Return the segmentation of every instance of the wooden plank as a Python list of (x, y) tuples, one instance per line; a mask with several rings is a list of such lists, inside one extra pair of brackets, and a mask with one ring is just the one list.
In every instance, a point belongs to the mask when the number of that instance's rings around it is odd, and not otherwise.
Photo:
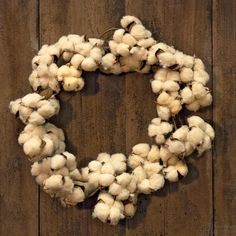
[(235, 57), (236, 47), (235, 43), (236, 39), (236, 1), (216, 0), (213, 3), (213, 59), (214, 65), (213, 69), (214, 77), (214, 122), (216, 133), (215, 147), (214, 151), (215, 163), (215, 182), (214, 186), (215, 206), (215, 235), (220, 236), (231, 236), (236, 235), (236, 203), (235, 199), (236, 189), (236, 171), (234, 167), (236, 166), (236, 161), (235, 157), (236, 149), (235, 141), (236, 137), (236, 77)]
[[(159, 196), (151, 196), (150, 204), (148, 204), (148, 200), (144, 201), (136, 219), (138, 220), (130, 221), (127, 231), (127, 235), (207, 235), (212, 234), (212, 168), (211, 152), (208, 152), (204, 157), (190, 165), (190, 173), (181, 183), (167, 185), (159, 194)], [(131, 14), (140, 17), (146, 27), (155, 32), (154, 36), (188, 54), (197, 54), (206, 64), (208, 72), (211, 73), (211, 1), (185, 1), (181, 0), (175, 1), (152, 1), (126, 0), (126, 14)], [(155, 109), (152, 103), (153, 100), (147, 80), (142, 83), (135, 79), (131, 82), (127, 81), (127, 86), (126, 90), (131, 92), (129, 96), (133, 98), (132, 104), (127, 111), (127, 116), (133, 118), (127, 123), (132, 126), (127, 134), (127, 143), (128, 147), (136, 142), (148, 140), (146, 136), (146, 130), (148, 122), (153, 118)], [(199, 113), (205, 118), (211, 119), (212, 113), (210, 109), (204, 111)], [(144, 77), (141, 75), (132, 75), (131, 78), (140, 77)], [(138, 101), (137, 97), (146, 103)]]
[(30, 87), (28, 81), (28, 76), (31, 71), (31, 59), (37, 48), (37, 43), (36, 20), (37, 14), (36, 1), (28, 1), (10, 0), (8, 1), (0, 1), (0, 44), (1, 58), (0, 77), (1, 83), (0, 106), (0, 119), (1, 127), (0, 138), (1, 142), (0, 151), (0, 186), (1, 190), (0, 195), (0, 235), (12, 235), (16, 236), (27, 235), (37, 235), (38, 221), (37, 222), (38, 208), (38, 190), (30, 173), (30, 163), (23, 153), (22, 149), (17, 142), (17, 138), (24, 126), (9, 112), (8, 105), (10, 101), (24, 95), (30, 91)]
[[(125, 152), (125, 105), (124, 101), (125, 85), (124, 77), (112, 76), (106, 76), (96, 73), (86, 73), (86, 89), (80, 94), (79, 92), (72, 95), (61, 94), (62, 101), (62, 109), (56, 123), (66, 131), (68, 149), (81, 158), (81, 166), (86, 165), (89, 160), (95, 159), (98, 153), (103, 151), (112, 152)], [(124, 13), (124, 2), (119, 0), (105, 1), (98, 0), (94, 1), (51, 1), (41, 0), (40, 7), (41, 43), (53, 43), (62, 35), (72, 33), (85, 34), (89, 37), (97, 37), (107, 29), (115, 26), (119, 26), (119, 20)], [(114, 227), (102, 223), (97, 220), (93, 220), (91, 216), (96, 197), (94, 197), (80, 206), (69, 209), (62, 208), (59, 203), (50, 199), (47, 195), (42, 193), (40, 196), (40, 227), (41, 235), (102, 235), (122, 235), (124, 231), (124, 223)]]

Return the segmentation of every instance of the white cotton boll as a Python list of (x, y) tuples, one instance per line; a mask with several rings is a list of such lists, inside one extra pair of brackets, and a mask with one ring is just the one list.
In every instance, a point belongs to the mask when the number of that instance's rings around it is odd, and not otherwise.
[(97, 188), (99, 184), (100, 174), (101, 173), (94, 172), (92, 174), (91, 172), (88, 176), (88, 180), (89, 186), (90, 184), (93, 188)]
[(124, 212), (124, 213), (126, 217), (131, 217), (129, 218), (133, 217), (136, 211), (136, 206), (135, 206), (131, 203), (127, 203), (126, 205), (125, 203)]
[(152, 91), (155, 93), (159, 93), (163, 87), (163, 82), (158, 80), (152, 80), (151, 83)]
[(96, 204), (92, 215), (94, 218), (98, 218), (100, 220), (104, 223), (106, 223), (109, 215), (110, 213), (110, 208), (107, 204), (100, 202)]
[(147, 157), (147, 160), (151, 162), (153, 162), (159, 160), (159, 150), (158, 146), (154, 145), (152, 145)]
[(188, 142), (186, 142), (184, 143), (185, 147), (185, 154), (184, 152), (185, 156), (188, 156), (192, 154), (194, 150), (193, 146)]
[(142, 157), (147, 157), (148, 154), (150, 150), (150, 148), (149, 144), (143, 143), (139, 143), (141, 144), (135, 144), (137, 145), (133, 146), (132, 151), (132, 153), (138, 155)]
[(81, 180), (82, 178), (81, 174), (78, 169), (74, 169), (73, 171), (70, 171), (69, 175), (71, 179), (76, 180)]
[(81, 169), (81, 180), (85, 182), (86, 181), (88, 181), (89, 175), (89, 168), (87, 167), (85, 167)]
[(175, 56), (171, 53), (169, 52), (166, 52), (162, 53), (158, 55), (158, 59), (161, 65), (165, 67), (168, 67), (173, 65), (176, 64)]
[(190, 111), (194, 111), (195, 112), (199, 110), (200, 108), (200, 104), (197, 99), (196, 101), (195, 99), (195, 101), (191, 103), (186, 105), (186, 108)]
[(115, 178), (114, 175), (110, 174), (101, 174), (99, 178), (99, 184), (102, 186), (106, 187), (112, 184), (113, 183)]
[(37, 72), (38, 77), (40, 77), (47, 76), (49, 71), (48, 72), (48, 68), (47, 64), (39, 64), (39, 65), (36, 70)]
[(69, 34), (67, 37), (69, 40), (75, 44), (77, 44), (81, 43), (85, 41), (85, 37), (83, 34), (82, 36), (75, 34)]
[(9, 105), (9, 110), (10, 108), (11, 113), (16, 114), (19, 110), (21, 103), (21, 98), (18, 99), (14, 101), (11, 101)]
[(173, 101), (169, 104), (169, 108), (172, 115), (175, 115), (179, 113), (182, 108), (181, 101), (179, 100), (175, 100)]
[(25, 106), (33, 108), (37, 106), (38, 102), (43, 99), (43, 97), (37, 93), (30, 93), (28, 94), (23, 97), (22, 98), (21, 100), (22, 102)]
[(33, 124), (36, 125), (40, 125), (44, 123), (45, 123), (45, 121), (44, 117), (41, 116), (37, 111), (33, 111), (29, 117), (28, 120), (28, 122)]
[(111, 68), (116, 62), (116, 58), (112, 53), (109, 53), (105, 54), (102, 58), (102, 59), (101, 63), (104, 69), (106, 70)]
[(63, 89), (66, 91), (76, 91), (81, 90), (84, 86), (84, 80), (82, 78), (70, 77), (65, 77), (64, 80)]
[(97, 65), (95, 61), (92, 57), (87, 57), (82, 61), (81, 66), (82, 70), (89, 71), (95, 71), (97, 69)]
[(157, 80), (164, 82), (167, 80), (167, 76), (168, 70), (163, 68), (161, 68), (157, 70), (154, 76), (154, 79)]
[[(182, 81), (180, 79), (180, 73), (177, 71), (168, 70), (166, 80), (169, 81), (167, 80), (178, 82)], [(177, 91), (176, 89), (175, 91)]]
[(115, 174), (115, 170), (112, 165), (111, 163), (106, 163), (102, 165), (101, 169), (101, 173), (104, 174), (110, 174), (114, 175)]
[(193, 56), (185, 55), (184, 56), (184, 66), (188, 68), (192, 68), (194, 63), (194, 57)]
[(104, 43), (104, 40), (96, 38), (89, 38), (88, 40), (93, 46), (97, 46), (101, 47)]
[(112, 160), (111, 163), (114, 169), (116, 174), (120, 174), (124, 172), (125, 170), (126, 172), (126, 162), (122, 162), (117, 160)]
[(100, 153), (99, 155), (98, 153), (97, 161), (106, 163), (106, 162), (110, 161), (110, 154), (106, 153)]
[(187, 119), (188, 125), (190, 128), (193, 127), (198, 127), (204, 131), (206, 128), (206, 124), (205, 122), (201, 117), (197, 116), (192, 116)]
[(146, 179), (146, 174), (144, 170), (141, 166), (139, 166), (135, 168), (132, 173), (133, 173), (133, 174), (136, 178), (138, 183), (139, 183), (143, 180)]
[(96, 47), (92, 49), (90, 53), (90, 57), (94, 59), (96, 62), (96, 63), (100, 63), (102, 58), (102, 54), (103, 54), (101, 49), (97, 47)]
[(59, 175), (52, 175), (47, 179), (45, 180), (44, 185), (44, 189), (47, 190), (60, 190), (62, 188), (63, 184), (63, 176)]
[(77, 69), (79, 68), (81, 64), (84, 59), (84, 58), (85, 57), (80, 54), (76, 54), (72, 56), (74, 57), (71, 58), (71, 62), (70, 62), (73, 67)]
[(119, 30), (115, 30), (113, 36), (113, 40), (118, 43), (121, 43), (123, 38), (123, 36), (125, 32), (125, 30), (123, 29), (117, 29)]
[(173, 98), (166, 92), (164, 91), (160, 93), (157, 99), (157, 103), (161, 105), (169, 105), (173, 100)]
[(100, 172), (102, 165), (99, 161), (95, 160), (91, 161), (90, 161), (88, 165), (89, 170), (95, 172)]
[(166, 134), (170, 133), (173, 129), (173, 125), (167, 122), (161, 122), (160, 127), (163, 134)]
[(152, 137), (157, 135), (158, 134), (159, 134), (160, 127), (157, 126), (151, 123), (150, 125), (149, 123), (148, 129), (148, 133), (149, 137)]
[(148, 179), (145, 179), (141, 181), (142, 182), (138, 184), (138, 189), (140, 193), (146, 194), (150, 194), (151, 192), (149, 181)]
[(38, 136), (34, 136), (32, 137), (24, 143), (23, 148), (25, 154), (31, 157), (33, 157), (39, 154), (41, 150), (42, 141)]
[(58, 155), (54, 155), (51, 159), (51, 168), (55, 170), (59, 169), (65, 166), (66, 162), (66, 160), (64, 156), (57, 154)]
[(118, 43), (115, 41), (113, 40), (111, 40), (108, 42), (110, 50), (113, 55), (117, 55), (117, 49)]
[(193, 76), (194, 74), (192, 69), (185, 67), (183, 67), (180, 72), (180, 78), (182, 82), (187, 83), (191, 82), (193, 80)]
[(132, 176), (132, 178), (129, 184), (126, 188), (130, 193), (134, 193), (136, 191), (137, 187), (137, 177), (136, 176)]
[(137, 42), (137, 45), (141, 47), (148, 48), (154, 45), (156, 42), (153, 38), (145, 38), (147, 39), (142, 39)]
[(130, 32), (130, 33), (135, 39), (139, 40), (149, 37), (147, 36), (151, 36), (149, 34), (143, 25), (139, 24), (134, 25), (131, 29)]
[(204, 64), (201, 59), (197, 58), (195, 58), (194, 61), (194, 70), (205, 70), (205, 68)]
[(18, 142), (21, 146), (22, 145), (31, 138), (31, 134), (27, 133), (26, 134), (23, 130), (23, 132), (21, 132), (18, 138)]
[(117, 45), (117, 53), (124, 57), (128, 56), (130, 54), (129, 51), (129, 45), (122, 43), (121, 43)]
[(168, 149), (170, 152), (178, 155), (184, 153), (185, 149), (184, 143), (180, 141), (176, 140), (172, 140), (168, 139), (166, 143), (168, 147)]
[(115, 63), (110, 69), (110, 73), (111, 73), (115, 75), (119, 75), (118, 74), (122, 73), (122, 69), (120, 63)]
[(188, 174), (188, 168), (185, 162), (184, 162), (180, 160), (180, 161), (177, 162), (175, 166), (176, 169), (180, 175), (185, 176)]
[(183, 103), (190, 104), (190, 103), (194, 102), (195, 99), (191, 89), (190, 90), (189, 86), (187, 86), (181, 90), (181, 96)]
[(124, 35), (122, 39), (122, 43), (126, 44), (132, 47), (133, 46), (138, 43), (137, 42), (137, 41), (131, 34), (127, 33), (125, 34)]
[(153, 118), (151, 121), (151, 123), (157, 125), (155, 126), (160, 126), (161, 124), (161, 120), (158, 116), (157, 118)]
[(84, 43), (76, 44), (75, 47), (75, 51), (84, 56), (88, 57), (93, 46), (91, 43), (87, 42), (82, 42)]
[(149, 49), (147, 59), (147, 64), (149, 65), (153, 65), (157, 63), (158, 62), (155, 51)]
[(206, 124), (205, 129), (206, 130), (204, 130), (206, 134), (210, 137), (211, 140), (213, 140), (215, 136), (215, 133), (213, 128), (210, 124), (206, 123), (204, 124)]
[(129, 198), (130, 192), (126, 189), (123, 188), (120, 193), (116, 196), (116, 200), (123, 201), (128, 199)]
[(41, 166), (38, 162), (34, 162), (31, 166), (31, 174), (32, 176), (36, 176), (40, 174), (41, 170)]
[(155, 137), (155, 140), (156, 144), (160, 145), (161, 143), (162, 145), (165, 141), (165, 136), (163, 134), (159, 134), (157, 133)]
[(66, 165), (69, 170), (71, 171), (75, 169), (77, 165), (76, 161), (76, 157), (72, 154), (66, 151), (67, 152), (63, 152), (63, 156), (65, 156), (66, 161)]
[(175, 167), (173, 166), (168, 166), (167, 168), (163, 169), (163, 171), (165, 179), (169, 180), (170, 182), (174, 182), (178, 181), (178, 173)]
[(38, 107), (39, 107), (37, 111), (40, 115), (47, 119), (53, 116), (53, 115), (58, 113), (59, 111), (60, 106), (59, 105), (58, 101), (57, 101), (54, 99), (56, 102), (53, 106), (51, 101), (53, 101), (52, 98), (50, 102), (50, 100), (48, 101), (49, 100), (44, 100), (40, 102), (39, 101)]
[(167, 91), (172, 92), (178, 91), (180, 88), (178, 83), (174, 81), (170, 80), (168, 80), (164, 82), (162, 88), (163, 86), (163, 90)]
[(144, 163), (144, 159), (140, 156), (139, 155), (131, 154), (128, 159), (128, 163), (129, 167), (133, 169), (139, 166)]
[(41, 186), (43, 186), (43, 185), (45, 181), (45, 180), (49, 178), (49, 175), (47, 174), (41, 173), (43, 174), (39, 174), (35, 179), (36, 183)]
[(205, 135), (203, 141), (203, 142), (199, 147), (198, 145), (197, 150), (200, 156), (204, 151), (211, 149), (211, 140), (209, 136), (207, 135)]
[(117, 225), (120, 219), (124, 217), (123, 216), (121, 213), (119, 208), (113, 206), (113, 207), (110, 208), (110, 213), (109, 218), (111, 225)]
[(168, 121), (170, 117), (170, 111), (168, 107), (162, 106), (157, 105), (157, 113), (159, 117), (163, 120), (164, 120)]
[(33, 110), (34, 109), (24, 106), (20, 106), (19, 109), (19, 116), (21, 120), (25, 123), (27, 123), (29, 116), (32, 114)]
[(162, 165), (161, 165), (157, 162), (155, 163), (145, 162), (145, 163), (143, 167), (144, 171), (145, 170), (147, 176), (150, 177), (154, 174), (159, 173), (162, 169), (163, 168)]
[(127, 27), (128, 27), (132, 24), (141, 24), (141, 21), (137, 18), (133, 16), (127, 15), (128, 16), (123, 16), (121, 20), (120, 21), (122, 27), (128, 29)]
[(196, 83), (192, 83), (192, 91), (194, 96), (198, 99), (200, 99), (204, 97), (208, 92), (208, 88), (204, 87), (201, 83), (194, 82)]
[(76, 187), (72, 190), (74, 191), (68, 196), (64, 199), (65, 204), (72, 205), (76, 205), (76, 204), (84, 201), (85, 199), (85, 195), (83, 191), (80, 187)]
[(115, 183), (112, 183), (109, 187), (109, 193), (115, 196), (119, 194), (122, 190), (122, 188), (119, 184)]
[(212, 95), (208, 92), (205, 96), (198, 100), (199, 104), (203, 107), (205, 107), (211, 105), (212, 101)]
[(132, 176), (130, 174), (126, 173), (122, 173), (121, 175), (116, 176), (117, 183), (123, 187), (125, 187), (130, 183)]
[(155, 174), (151, 176), (149, 180), (149, 184), (150, 188), (154, 191), (156, 191), (160, 189), (164, 186), (165, 181), (163, 175), (159, 174)]
[(171, 158), (173, 155), (166, 147), (162, 146), (160, 148), (160, 154), (159, 154), (161, 159), (162, 159), (164, 166), (170, 157)]
[(188, 132), (189, 132), (189, 129), (187, 125), (184, 125), (182, 126), (175, 131), (172, 135), (172, 138), (175, 139), (179, 140), (183, 142), (186, 140)]
[(194, 81), (201, 83), (204, 85), (209, 81), (209, 77), (208, 73), (204, 70), (195, 70), (194, 73)]
[(98, 200), (101, 200), (109, 206), (112, 206), (114, 202), (114, 199), (112, 195), (104, 191), (103, 191), (99, 193)]
[(114, 161), (118, 161), (122, 162), (126, 161), (126, 156), (124, 154), (120, 153), (116, 153), (111, 155), (111, 160)]
[(197, 127), (193, 127), (189, 132), (187, 136), (187, 141), (191, 143), (190, 144), (194, 147), (198, 146), (198, 145), (202, 144), (204, 137), (204, 133), (201, 129)]
[(124, 210), (124, 205), (122, 201), (119, 201), (115, 200), (113, 204), (113, 207), (115, 207), (119, 209), (120, 209), (121, 212), (125, 211)]

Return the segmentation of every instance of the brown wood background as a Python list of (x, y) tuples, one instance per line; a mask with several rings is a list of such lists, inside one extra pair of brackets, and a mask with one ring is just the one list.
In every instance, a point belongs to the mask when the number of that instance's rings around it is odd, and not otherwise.
[[(138, 235), (201, 236), (205, 235), (232, 236), (236, 235), (236, 78), (236, 17), (236, 0), (81, 0), (0, 0), (0, 9), (0, 143), (0, 235), (18, 236), (89, 235)], [(85, 34), (96, 37), (110, 27), (119, 27), (119, 19), (125, 14), (132, 14), (140, 18), (148, 29), (152, 30), (156, 38), (162, 40), (191, 55), (195, 54), (203, 59), (212, 78), (210, 85), (214, 98), (213, 106), (200, 112), (205, 119), (213, 121), (216, 133), (213, 151), (206, 153), (201, 159), (195, 158), (190, 160), (190, 174), (179, 183), (166, 185), (164, 189), (150, 197), (141, 197), (138, 211), (133, 219), (124, 221), (116, 227), (109, 226), (91, 218), (92, 208), (96, 199), (94, 197), (78, 207), (68, 209), (62, 208), (60, 204), (39, 190), (30, 174), (30, 165), (17, 142), (17, 136), (24, 126), (8, 112), (8, 102), (31, 91), (27, 79), (31, 69), (31, 59), (43, 43), (53, 43), (62, 35), (70, 33)], [(147, 124), (155, 115), (154, 96), (150, 91), (149, 79), (150, 75), (130, 74), (123, 76), (106, 76), (96, 73), (86, 74), (87, 86), (83, 92), (71, 95), (62, 94), (62, 110), (54, 122), (66, 131), (68, 149), (79, 156), (81, 165), (85, 165), (88, 160), (93, 160), (100, 151), (129, 153), (133, 144), (147, 141)]]

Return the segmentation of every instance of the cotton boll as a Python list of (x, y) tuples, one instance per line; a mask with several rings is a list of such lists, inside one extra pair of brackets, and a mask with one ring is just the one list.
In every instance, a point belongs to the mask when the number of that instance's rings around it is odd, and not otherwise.
[(83, 42), (79, 44), (76, 44), (75, 47), (75, 51), (82, 55), (86, 57), (88, 57), (92, 48), (93, 48), (93, 45), (91, 43), (87, 42)]
[(97, 161), (101, 162), (105, 162), (105, 163), (109, 161), (110, 161), (110, 154), (106, 153), (100, 153), (97, 158)]
[(89, 38), (88, 41), (94, 46), (98, 46), (99, 47), (103, 46), (104, 42), (104, 40), (96, 38)]
[(75, 205), (80, 202), (83, 202), (85, 199), (85, 195), (83, 191), (80, 187), (76, 187), (72, 190), (74, 191), (68, 196), (64, 199), (63, 198), (63, 202), (67, 205)]
[(33, 108), (36, 107), (38, 102), (42, 99), (44, 98), (40, 95), (36, 93), (30, 93), (26, 95), (21, 99), (22, 102), (25, 106)]
[(139, 192), (145, 194), (149, 194), (151, 193), (150, 184), (148, 179), (146, 179), (142, 180), (138, 185), (138, 188)]
[(143, 163), (144, 163), (144, 159), (140, 156), (139, 155), (131, 154), (128, 159), (128, 163), (129, 167), (133, 169), (139, 166)]
[(154, 45), (156, 42), (153, 38), (145, 38), (147, 39), (142, 39), (137, 42), (137, 45), (144, 48), (148, 48)]
[(124, 35), (122, 39), (122, 41), (123, 43), (128, 45), (132, 47), (133, 46), (138, 43), (137, 42), (136, 40), (131, 34), (127, 33), (125, 34)]
[(125, 187), (130, 183), (132, 176), (130, 174), (126, 173), (122, 173), (121, 175), (116, 176), (116, 179), (117, 183), (123, 187)]
[(188, 168), (185, 162), (180, 160), (180, 161), (177, 162), (175, 166), (176, 169), (180, 175), (185, 176), (188, 174)]
[(38, 174), (40, 175), (36, 176), (35, 180), (38, 185), (43, 186), (43, 184), (45, 181), (45, 180), (49, 178), (49, 175), (47, 174), (41, 173), (43, 174)]
[(160, 127), (163, 134), (166, 134), (170, 133), (173, 129), (173, 125), (167, 122), (161, 122)]
[(200, 156), (204, 151), (211, 149), (211, 140), (209, 136), (207, 135), (205, 135), (203, 141), (201, 145), (197, 147), (197, 150)]
[(169, 150), (169, 149), (163, 146), (161, 146), (160, 149), (160, 157), (162, 160), (165, 167), (167, 160), (168, 162), (168, 158), (169, 160), (173, 155)]
[[(168, 69), (167, 74), (166, 80), (168, 80), (165, 82), (169, 81), (178, 82), (182, 81), (180, 79), (180, 75), (178, 71), (175, 71), (169, 70)], [(177, 86), (175, 83), (175, 87), (177, 87), (178, 83)], [(179, 89), (178, 90), (174, 90), (174, 91), (178, 91)]]
[(81, 66), (81, 68), (86, 71), (95, 71), (97, 69), (97, 65), (95, 61), (92, 57), (87, 57), (82, 61)]
[(160, 93), (157, 99), (157, 103), (161, 105), (169, 105), (173, 100), (173, 98), (166, 92), (164, 91)]
[(189, 141), (190, 143), (193, 147), (199, 146), (198, 145), (202, 144), (204, 137), (204, 133), (201, 129), (197, 127), (193, 127), (189, 132), (187, 136), (188, 143)]
[(101, 169), (101, 173), (104, 174), (109, 174), (114, 175), (115, 174), (115, 170), (112, 165), (111, 163), (106, 163), (102, 165)]
[(204, 131), (205, 131), (206, 127), (206, 123), (205, 122), (201, 117), (197, 116), (192, 116), (188, 118), (187, 121), (190, 128), (193, 127), (198, 127)]
[(126, 29), (127, 30), (129, 30), (130, 25), (133, 24), (141, 24), (141, 21), (137, 18), (133, 16), (127, 15), (128, 16), (123, 16), (120, 22), (122, 27)]
[(28, 120), (28, 122), (36, 125), (40, 125), (44, 123), (45, 123), (45, 121), (44, 117), (41, 116), (37, 111), (33, 111), (29, 117)]
[(165, 67), (168, 67), (173, 65), (177, 63), (176, 62), (175, 58), (173, 54), (169, 52), (165, 52), (163, 53), (162, 53), (158, 55), (158, 59), (161, 65)]
[(164, 82), (167, 80), (167, 76), (168, 70), (163, 68), (161, 68), (157, 70), (154, 76), (154, 79), (157, 80)]
[(181, 90), (181, 96), (183, 103), (190, 104), (190, 103), (194, 102), (195, 99), (191, 89), (190, 90), (189, 86), (187, 86)]
[(131, 217), (129, 218), (133, 217), (136, 211), (136, 206), (131, 203), (127, 203), (126, 205), (125, 203), (124, 213), (126, 217)]
[(125, 32), (125, 30), (123, 29), (117, 29), (119, 30), (115, 30), (113, 36), (113, 40), (118, 43), (121, 43), (123, 38), (123, 36)]
[(206, 134), (210, 137), (211, 140), (213, 140), (215, 136), (215, 134), (214, 130), (210, 124), (206, 123), (205, 122), (206, 125), (204, 130)]
[(19, 118), (24, 122), (22, 123), (26, 123), (28, 122), (28, 118), (29, 118), (33, 111), (33, 109), (25, 106), (20, 106), (19, 109)]
[(99, 184), (100, 174), (101, 173), (95, 172), (91, 173), (88, 175), (88, 181), (89, 185), (93, 186), (91, 187), (93, 188), (97, 188)]
[(174, 140), (168, 139), (166, 143), (168, 147), (168, 150), (172, 153), (179, 155), (179, 154), (184, 153), (185, 149), (184, 143), (178, 140)]
[(194, 61), (194, 70), (205, 70), (205, 68), (204, 64), (201, 59), (197, 58), (195, 58)]
[(183, 142), (186, 140), (187, 135), (189, 131), (189, 129), (187, 125), (184, 125), (182, 126), (175, 131), (172, 135), (172, 138), (175, 139), (179, 140)]
[(102, 58), (102, 56), (103, 54), (101, 49), (97, 47), (95, 47), (91, 50), (90, 55), (90, 57), (94, 59), (96, 62), (96, 63), (100, 63)]
[(44, 185), (44, 189), (47, 190), (60, 190), (62, 188), (63, 184), (63, 176), (59, 175), (53, 175), (51, 176), (47, 179), (45, 180)]
[(149, 123), (148, 129), (148, 133), (149, 137), (151, 137), (155, 136), (160, 133), (160, 131), (159, 133), (160, 127), (156, 125), (151, 123), (150, 125)]
[(112, 160), (111, 163), (114, 169), (116, 174), (120, 174), (126, 171), (126, 162), (122, 162), (117, 160)]
[(191, 103), (186, 105), (186, 108), (190, 111), (194, 111), (195, 112), (199, 110), (200, 108), (200, 104), (197, 99), (196, 101), (195, 99), (195, 101)]
[(163, 169), (163, 171), (165, 179), (169, 180), (170, 182), (174, 182), (178, 181), (178, 173), (175, 167), (173, 166), (168, 166), (167, 168)]
[(175, 82), (171, 80), (167, 80), (167, 81), (163, 83), (163, 90), (167, 91), (172, 92), (178, 91), (180, 87), (179, 87), (178, 83)]
[(77, 181), (82, 179), (82, 178), (81, 174), (78, 169), (74, 169), (73, 171), (70, 171), (69, 175), (71, 179), (76, 180), (77, 180)]
[(109, 193), (115, 196), (119, 194), (122, 190), (122, 187), (118, 184), (114, 182), (115, 183), (112, 183), (109, 187)]
[(131, 29), (130, 32), (130, 33), (136, 40), (140, 40), (151, 36), (148, 32), (143, 25), (139, 24), (134, 25)]
[(211, 105), (212, 101), (212, 95), (209, 93), (208, 92), (205, 96), (198, 100), (198, 101), (200, 105), (200, 106), (205, 107)]
[(40, 174), (41, 170), (41, 166), (38, 162), (34, 162), (31, 166), (31, 174), (32, 176), (36, 176)]
[(81, 64), (84, 59), (84, 58), (85, 57), (80, 54), (74, 54), (73, 57), (72, 57), (70, 62), (73, 67), (77, 69), (79, 68)]
[(194, 74), (192, 70), (192, 69), (185, 67), (183, 67), (180, 72), (180, 78), (182, 82), (187, 83), (191, 82), (193, 79)]
[(126, 188), (130, 193), (134, 193), (136, 191), (137, 185), (137, 177), (136, 176), (132, 176), (132, 178), (129, 184)]
[(100, 202), (98, 202), (95, 206), (92, 216), (95, 218), (97, 218), (103, 222), (104, 223), (106, 223), (109, 215), (110, 213), (110, 208), (107, 204)]
[(53, 171), (53, 174), (58, 174), (64, 176), (69, 176), (69, 171), (67, 167), (63, 167), (63, 168), (56, 170)]
[(98, 161), (94, 160), (90, 162), (89, 161), (88, 167), (90, 171), (99, 172), (100, 172), (101, 168), (102, 168), (102, 164)]
[(112, 184), (115, 178), (112, 174), (101, 174), (99, 178), (99, 184), (102, 186), (106, 187)]
[(163, 86), (163, 82), (158, 80), (152, 80), (151, 83), (152, 90), (154, 93), (158, 93), (162, 90)]
[(168, 121), (170, 117), (170, 111), (168, 107), (162, 106), (157, 105), (157, 113), (159, 117), (163, 120), (164, 120)]
[(132, 152), (132, 153), (138, 155), (142, 157), (147, 157), (148, 154), (150, 150), (150, 148), (149, 144), (143, 143), (139, 143), (141, 144), (138, 144), (134, 146), (133, 145)]
[(41, 150), (42, 141), (38, 136), (34, 136), (29, 139), (29, 140), (24, 143), (23, 148), (25, 154), (31, 157), (33, 157), (39, 154)]
[(208, 88), (204, 87), (201, 83), (194, 82), (196, 83), (192, 83), (192, 91), (194, 96), (198, 99), (200, 99), (204, 97), (208, 92)]
[(111, 155), (111, 160), (114, 161), (118, 161), (122, 162), (126, 161), (126, 156), (124, 154), (120, 153), (116, 153)]
[(21, 103), (21, 99), (20, 98), (14, 101), (11, 101), (9, 105), (9, 110), (10, 108), (11, 113), (16, 114), (19, 110)]
[(209, 81), (209, 77), (208, 73), (204, 70), (195, 70), (194, 73), (194, 81), (201, 83), (204, 85), (207, 85), (205, 84)]
[(117, 225), (120, 219), (124, 217), (123, 216), (121, 213), (119, 208), (113, 206), (113, 207), (110, 208), (110, 213), (109, 218), (111, 225)]
[(169, 105), (170, 113), (171, 111), (172, 115), (175, 115), (179, 113), (182, 108), (180, 100), (176, 100), (172, 101)]
[(82, 78), (70, 77), (66, 77), (64, 80), (64, 82), (63, 87), (65, 91), (76, 91), (81, 90), (84, 86), (84, 80)]
[(129, 54), (129, 45), (122, 43), (121, 43), (117, 45), (117, 50), (116, 48), (117, 53), (124, 57), (128, 56)]
[(154, 145), (152, 145), (147, 157), (147, 160), (151, 162), (153, 162), (159, 160), (160, 156), (159, 158), (159, 150), (158, 146)]
[(102, 59), (101, 63), (104, 69), (106, 70), (111, 68), (116, 62), (116, 58), (112, 53), (109, 53), (105, 54), (102, 58)]
[(129, 198), (130, 192), (126, 189), (123, 188), (120, 193), (116, 196), (116, 200), (123, 201), (128, 199)]
[(162, 170), (162, 166), (157, 162), (155, 163), (145, 162), (144, 166), (143, 167), (144, 171), (145, 170), (147, 176), (150, 177), (155, 174), (160, 172)]
[(155, 137), (155, 140), (156, 144), (160, 145), (161, 143), (162, 145), (165, 141), (165, 136), (163, 134), (159, 134), (157, 133)]
[(81, 169), (81, 181), (85, 182), (88, 181), (89, 175), (89, 168), (87, 167), (85, 167)]
[(121, 212), (125, 211), (124, 210), (124, 206), (123, 202), (115, 200), (113, 204), (113, 207), (115, 207), (119, 209), (120, 209)]
[(193, 56), (185, 55), (184, 56), (184, 66), (188, 68), (192, 68), (194, 63), (194, 57)]
[(112, 195), (104, 191), (103, 191), (99, 193), (98, 200), (101, 200), (109, 206), (112, 206), (114, 203), (114, 199)]
[(141, 166), (139, 166), (135, 168), (132, 173), (133, 173), (133, 174), (136, 178), (138, 183), (139, 183), (145, 179), (146, 179), (146, 174), (144, 170)]
[(54, 155), (51, 159), (51, 168), (55, 170), (59, 169), (65, 166), (66, 162), (65, 156), (64, 158), (62, 155), (56, 154), (58, 155)]
[(165, 181), (163, 175), (159, 174), (155, 174), (151, 176), (149, 180), (149, 184), (150, 188), (154, 191), (156, 191), (160, 189), (164, 186)]

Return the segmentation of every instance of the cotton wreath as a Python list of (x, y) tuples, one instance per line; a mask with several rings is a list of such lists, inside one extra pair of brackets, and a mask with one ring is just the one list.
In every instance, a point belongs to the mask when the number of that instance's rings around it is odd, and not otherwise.
[[(145, 28), (139, 19), (133, 16), (124, 16), (121, 20), (122, 28), (115, 30), (112, 39), (108, 41), (108, 47), (105, 47), (105, 40), (71, 34), (67, 36), (63, 36), (53, 45), (43, 45), (32, 61), (32, 72), (29, 77), (29, 82), (34, 92), (30, 93), (23, 97), (10, 102), (9, 109), (26, 125), (17, 140), (32, 163), (31, 173), (45, 192), (60, 200), (63, 206), (72, 206), (78, 204), (100, 190), (92, 216), (102, 221), (115, 225), (122, 219), (134, 216), (136, 209), (139, 194), (149, 194), (163, 188), (165, 181), (175, 182), (188, 174), (187, 158), (195, 151), (200, 155), (211, 148), (214, 132), (213, 127), (198, 116), (187, 117), (186, 124), (176, 127), (174, 119), (183, 108), (195, 112), (204, 107), (209, 106), (212, 102), (212, 96), (208, 87), (206, 87), (209, 77), (202, 60), (194, 56), (187, 55), (164, 43), (156, 41), (152, 36), (151, 32)], [(59, 113), (60, 105), (57, 94), (62, 90), (67, 91), (81, 91), (84, 86), (83, 71), (96, 71), (96, 69), (108, 74), (118, 74), (130, 72), (149, 73), (154, 71), (154, 75), (150, 82), (152, 91), (156, 94), (156, 103), (157, 117), (153, 118), (148, 127), (148, 135), (153, 138), (154, 144), (140, 143), (135, 145), (128, 157), (121, 153), (110, 154), (105, 152), (98, 154), (97, 159), (89, 162), (87, 167), (81, 168), (77, 166), (76, 157), (66, 149), (64, 133), (61, 129), (48, 122), (48, 119)]]

